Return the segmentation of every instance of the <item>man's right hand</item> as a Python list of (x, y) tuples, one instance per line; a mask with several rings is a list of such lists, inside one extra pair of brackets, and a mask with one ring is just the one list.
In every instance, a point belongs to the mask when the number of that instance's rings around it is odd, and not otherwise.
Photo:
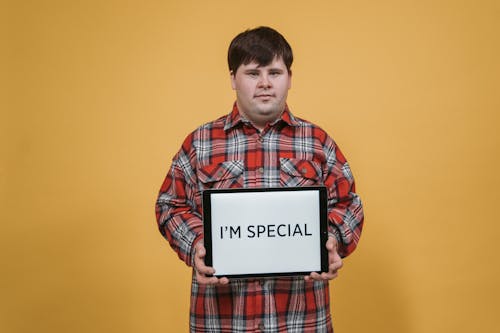
[(215, 271), (213, 267), (206, 266), (204, 260), (206, 253), (206, 251), (203, 245), (203, 239), (195, 244), (194, 266), (197, 282), (201, 284), (224, 285), (229, 284), (229, 279), (225, 277), (219, 278), (212, 276), (207, 276), (215, 274)]

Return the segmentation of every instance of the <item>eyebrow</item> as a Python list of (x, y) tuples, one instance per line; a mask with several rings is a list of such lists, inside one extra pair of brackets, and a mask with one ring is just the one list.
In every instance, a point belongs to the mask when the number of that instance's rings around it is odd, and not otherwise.
[[(264, 70), (263, 68), (262, 66), (258, 66), (254, 68), (247, 68), (243, 71), (248, 72), (252, 72)], [(265, 69), (265, 70), (270, 71), (280, 72), (284, 72), (284, 69), (277, 67), (271, 67), (267, 69)]]
[(245, 73), (253, 73), (260, 72), (260, 69), (258, 68), (247, 68), (249, 69), (245, 69), (244, 72)]

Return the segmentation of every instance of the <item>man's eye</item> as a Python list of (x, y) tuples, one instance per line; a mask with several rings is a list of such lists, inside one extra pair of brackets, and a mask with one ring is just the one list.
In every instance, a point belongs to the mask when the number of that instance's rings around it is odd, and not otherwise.
[(269, 73), (271, 74), (269, 75), (276, 76), (281, 74), (281, 72), (277, 71), (273, 71)]
[(247, 75), (254, 77), (258, 76), (260, 74), (257, 72), (248, 72)]

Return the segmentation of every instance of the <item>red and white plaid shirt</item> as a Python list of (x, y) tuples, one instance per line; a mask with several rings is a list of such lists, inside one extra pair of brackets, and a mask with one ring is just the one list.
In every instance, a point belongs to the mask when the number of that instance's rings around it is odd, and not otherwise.
[[(328, 189), (328, 204), (329, 234), (335, 236), (339, 242), (339, 252), (342, 257), (349, 255), (355, 248), (359, 240), (363, 223), (363, 212), (360, 200), (355, 191), (353, 178), (347, 162), (333, 140), (321, 129), (313, 124), (295, 117), (286, 108), (279, 119), (261, 131), (253, 127), (250, 122), (242, 118), (235, 104), (232, 113), (200, 127), (188, 136), (173, 160), (171, 168), (162, 185), (156, 205), (156, 213), (159, 229), (182, 261), (193, 267), (194, 244), (203, 238), (203, 227), (201, 194), (204, 189), (213, 188), (283, 187), (317, 185), (325, 185)], [(332, 332), (328, 283), (323, 281), (305, 281), (303, 277), (277, 278), (246, 280), (231, 280), (227, 286), (198, 285), (193, 273), (190, 316), (190, 331), (198, 332)]]

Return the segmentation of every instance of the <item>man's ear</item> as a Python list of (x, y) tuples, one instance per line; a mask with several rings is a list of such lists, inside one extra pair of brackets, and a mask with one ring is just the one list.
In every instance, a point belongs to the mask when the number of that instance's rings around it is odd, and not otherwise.
[(235, 75), (235, 74), (231, 69), (230, 74), (231, 85), (233, 90), (236, 90)]

